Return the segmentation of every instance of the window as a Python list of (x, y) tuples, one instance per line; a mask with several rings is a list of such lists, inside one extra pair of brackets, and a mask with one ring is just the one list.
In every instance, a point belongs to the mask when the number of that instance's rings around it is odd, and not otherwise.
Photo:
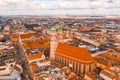
[(61, 57), (59, 57), (59, 61), (61, 64)]
[(91, 72), (91, 65), (89, 65), (89, 72)]
[(75, 62), (73, 62), (73, 70), (75, 70)]
[(78, 72), (78, 68), (79, 64), (77, 62), (76, 64), (76, 72)]
[(86, 67), (84, 64), (83, 73), (85, 73)]
[(81, 72), (81, 64), (79, 64), (79, 72)]
[(58, 57), (56, 56), (55, 56), (55, 60), (56, 62)]
[(64, 65), (66, 65), (66, 59), (64, 57)]
[(67, 67), (69, 64), (69, 60), (67, 59), (66, 61), (67, 65), (66, 63)]

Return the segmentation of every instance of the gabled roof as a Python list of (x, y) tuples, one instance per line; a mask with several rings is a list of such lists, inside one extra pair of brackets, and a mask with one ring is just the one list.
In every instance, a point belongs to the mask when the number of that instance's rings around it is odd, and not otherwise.
[(45, 38), (45, 39), (42, 40), (30, 41), (25, 40), (23, 44), (25, 49), (30, 48), (34, 48), (45, 47), (49, 46), (49, 42), (48, 45), (46, 42), (50, 41), (49, 40)]
[(28, 56), (27, 54), (28, 60), (32, 60), (41, 58), (42, 57), (42, 53), (40, 52), (39, 52), (36, 54), (29, 53)]
[(56, 54), (54, 55), (58, 55), (64, 58), (65, 58), (76, 61), (81, 62), (79, 63), (89, 64), (94, 62), (94, 60), (90, 53), (89, 52), (86, 48), (81, 48), (70, 45), (63, 43), (59, 43), (57, 49), (56, 50)]
[(35, 33), (28, 33), (26, 34), (21, 34), (20, 37), (21, 39), (25, 39), (30, 38), (33, 36), (35, 36), (37, 38), (41, 37), (37, 34)]

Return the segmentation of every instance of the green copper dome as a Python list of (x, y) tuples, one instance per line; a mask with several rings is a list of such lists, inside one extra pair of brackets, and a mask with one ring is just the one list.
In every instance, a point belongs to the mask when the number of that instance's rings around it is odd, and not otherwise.
[(54, 26), (53, 28), (52, 26), (51, 31), (56, 31), (57, 30)]
[(62, 30), (62, 27), (60, 26), (56, 26), (57, 31), (58, 30)]
[(53, 27), (49, 30), (53, 31), (62, 30), (62, 27), (60, 26), (56, 26), (54, 27)]

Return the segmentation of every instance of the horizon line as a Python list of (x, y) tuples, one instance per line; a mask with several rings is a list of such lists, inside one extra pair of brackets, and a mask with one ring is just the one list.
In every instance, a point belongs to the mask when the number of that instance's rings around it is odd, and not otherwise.
[(86, 15), (80, 14), (82, 15), (76, 14), (78, 15), (73, 14), (69, 14), (63, 15), (65, 14), (61, 15), (63, 14), (12, 14), (8, 15), (0, 14), (0, 16), (91, 16), (95, 17), (96, 16), (96, 17), (103, 16), (120, 16), (120, 15), (101, 15), (103, 14), (99, 15), (89, 15), (90, 14)]

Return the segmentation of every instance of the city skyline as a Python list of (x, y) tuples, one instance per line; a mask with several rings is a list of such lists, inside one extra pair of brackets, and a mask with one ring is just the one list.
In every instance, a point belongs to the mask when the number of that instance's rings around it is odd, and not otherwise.
[(120, 15), (119, 13), (120, 11), (120, 1), (118, 0), (74, 0), (76, 1), (72, 0), (1, 0), (0, 3), (0, 7), (1, 11), (0, 15), (94, 15), (92, 16), (97, 15), (105, 15), (103, 16), (112, 15)]
[(120, 80), (120, 16), (65, 16), (55, 16), (57, 15), (49, 16), (38, 16), (36, 15), (32, 16), (26, 15), (28, 16), (21, 16), (15, 15), (9, 16), (1, 16), (0, 19), (0, 80)]

